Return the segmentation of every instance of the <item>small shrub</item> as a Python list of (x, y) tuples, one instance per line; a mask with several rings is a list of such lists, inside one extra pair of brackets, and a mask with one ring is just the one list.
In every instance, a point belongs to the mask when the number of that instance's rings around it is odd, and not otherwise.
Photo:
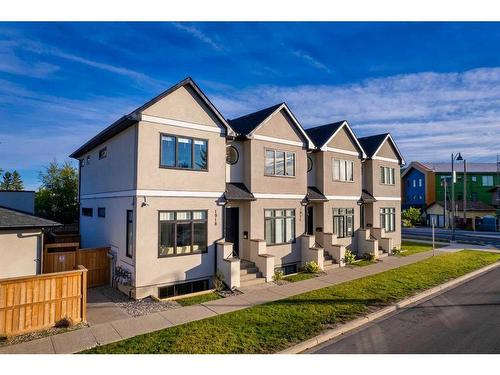
[(344, 257), (344, 261), (346, 264), (350, 264), (354, 262), (356, 260), (355, 256), (350, 250), (346, 250), (345, 253)]
[(316, 262), (312, 261), (307, 263), (306, 263), (304, 268), (304, 272), (309, 273), (319, 273), (321, 270), (319, 266)]
[(213, 283), (215, 290), (219, 292), (223, 290), (224, 288), (224, 276), (220, 271), (218, 269), (213, 279)]
[(409, 226), (415, 225), (420, 223), (422, 214), (420, 208), (411, 207), (406, 210), (405, 210), (401, 213), (401, 217), (404, 225), (405, 222), (409, 223)]
[(374, 254), (369, 253), (365, 253), (363, 256), (363, 260), (364, 259), (368, 261), (374, 261), (375, 259), (375, 258)]
[(283, 279), (284, 275), (283, 271), (279, 270), (275, 270), (273, 277), (274, 282), (275, 281), (279, 281)]
[(407, 228), (412, 227), (413, 227), (412, 222), (410, 220), (406, 219), (402, 219), (402, 226)]
[(397, 247), (393, 248), (392, 253), (394, 255), (399, 255), (403, 252), (402, 249), (396, 248)]
[(7, 340), (7, 336), (2, 334), (1, 336), (0, 334), (0, 342), (5, 341)]
[(68, 328), (72, 326), (73, 324), (73, 322), (71, 318), (65, 317), (56, 322), (54, 326), (57, 328)]

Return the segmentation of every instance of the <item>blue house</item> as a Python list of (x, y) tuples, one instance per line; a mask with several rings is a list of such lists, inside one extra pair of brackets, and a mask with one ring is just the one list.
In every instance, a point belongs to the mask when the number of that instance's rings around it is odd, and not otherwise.
[(403, 200), (402, 208), (405, 209), (412, 207), (421, 208), (423, 212), (426, 207), (426, 195), (425, 174), (419, 170), (415, 168), (411, 168), (408, 173), (404, 175), (402, 182), (404, 186), (402, 190), (404, 195)]

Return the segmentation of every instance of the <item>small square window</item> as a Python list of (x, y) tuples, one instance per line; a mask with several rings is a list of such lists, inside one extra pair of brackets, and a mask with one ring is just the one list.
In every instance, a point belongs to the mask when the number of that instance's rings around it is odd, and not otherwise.
[(83, 216), (87, 216), (92, 217), (93, 215), (93, 208), (90, 208), (82, 207), (82, 214)]
[(107, 149), (106, 147), (100, 150), (99, 151), (99, 159), (103, 159), (107, 157)]
[(98, 217), (100, 217), (104, 218), (105, 216), (106, 211), (104, 207), (98, 207)]

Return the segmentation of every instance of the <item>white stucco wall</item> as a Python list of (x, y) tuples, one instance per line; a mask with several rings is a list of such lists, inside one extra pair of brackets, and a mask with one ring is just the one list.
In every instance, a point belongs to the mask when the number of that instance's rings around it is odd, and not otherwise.
[(37, 272), (37, 260), (41, 252), (41, 231), (37, 229), (27, 229), (23, 230), (0, 230), (0, 278), (5, 278), (22, 276), (35, 275)]

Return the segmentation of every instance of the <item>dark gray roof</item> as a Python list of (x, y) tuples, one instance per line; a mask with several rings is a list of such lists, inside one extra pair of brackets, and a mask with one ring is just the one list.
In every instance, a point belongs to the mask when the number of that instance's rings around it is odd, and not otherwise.
[(224, 194), (225, 198), (228, 200), (257, 200), (254, 196), (243, 183), (226, 183), (226, 190)]
[(245, 136), (249, 134), (257, 127), (268, 117), (278, 109), (284, 103), (280, 103), (264, 109), (233, 119), (227, 120), (233, 130), (240, 135), (244, 135)]
[(305, 129), (306, 132), (313, 142), (317, 147), (322, 147), (330, 138), (342, 125), (346, 121), (342, 121), (336, 122), (311, 128)]
[(376, 135), (359, 138), (358, 139), (366, 153), (368, 157), (373, 157), (375, 153), (379, 147), (385, 139), (387, 137), (388, 133), (384, 133), (382, 134), (378, 134)]
[(56, 226), (61, 225), (59, 223), (28, 214), (23, 212), (10, 209), (0, 206), (0, 229), (9, 229), (32, 228), (39, 228)]
[(328, 201), (328, 199), (324, 195), (317, 187), (313, 186), (308, 186), (307, 191), (306, 199), (310, 201)]
[(75, 151), (69, 156), (72, 158), (77, 158), (81, 156), (104, 142), (132, 125), (138, 121), (138, 115), (144, 110), (159, 101), (179, 88), (187, 84), (191, 85), (199, 96), (222, 122), (226, 127), (228, 124), (222, 115), (196, 84), (192, 78), (188, 77), (163, 92), (144, 104), (134, 110), (130, 113), (123, 116), (95, 136)]
[(362, 189), (362, 191), (361, 200), (365, 203), (372, 203), (377, 201), (372, 194), (367, 191), (368, 190)]
[[(497, 173), (497, 168), (496, 163), (471, 163), (467, 162), (467, 172), (476, 173)], [(443, 163), (421, 162), (424, 166), (438, 173), (451, 173), (451, 161)], [(459, 171), (463, 171), (463, 163), (458, 160), (455, 164), (455, 170)]]
[[(478, 211), (495, 211), (494, 207), (490, 205), (480, 201), (467, 201), (466, 204), (467, 210)], [(457, 201), (456, 203), (457, 211), (463, 211), (463, 201)], [(444, 207), (444, 202), (440, 201), (431, 204), (426, 207), (429, 207), (435, 204), (439, 204), (440, 206)], [(451, 210), (449, 202), (448, 201), (447, 210), (449, 211)]]

